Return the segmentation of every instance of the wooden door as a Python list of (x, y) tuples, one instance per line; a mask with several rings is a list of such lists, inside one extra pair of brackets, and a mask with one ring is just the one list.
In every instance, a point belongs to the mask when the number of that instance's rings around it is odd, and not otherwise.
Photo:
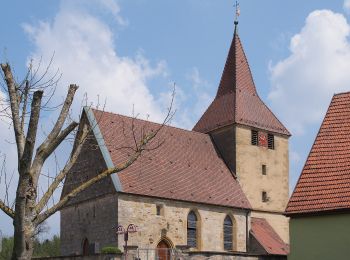
[(170, 247), (166, 241), (162, 240), (162, 242), (161, 240), (157, 246), (157, 259), (160, 260), (171, 260), (170, 257)]
[(87, 238), (85, 238), (83, 242), (83, 250), (82, 255), (85, 256), (89, 255), (89, 242)]

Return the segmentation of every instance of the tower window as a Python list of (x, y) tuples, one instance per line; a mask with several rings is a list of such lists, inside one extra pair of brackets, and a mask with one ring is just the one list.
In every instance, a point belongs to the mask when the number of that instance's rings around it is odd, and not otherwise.
[(263, 164), (262, 167), (262, 175), (267, 175), (267, 169), (266, 165)]
[(256, 130), (251, 130), (251, 143), (252, 145), (256, 145), (257, 147), (258, 143), (258, 131)]
[(268, 149), (275, 149), (274, 139), (274, 135), (272, 134), (268, 134)]
[(267, 193), (268, 192), (264, 191), (262, 193), (262, 202), (266, 202), (270, 200), (269, 199), (267, 195)]
[(164, 216), (164, 210), (163, 205), (156, 205), (156, 214), (159, 216)]

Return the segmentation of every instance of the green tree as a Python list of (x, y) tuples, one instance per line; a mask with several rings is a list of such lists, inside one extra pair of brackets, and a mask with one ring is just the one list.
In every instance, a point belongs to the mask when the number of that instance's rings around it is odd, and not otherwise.
[[(40, 239), (35, 239), (34, 244), (34, 249), (33, 256), (36, 257), (44, 257), (59, 256), (60, 254), (60, 240), (59, 236), (54, 235), (51, 239), (46, 239), (42, 241), (38, 240)], [(13, 249), (14, 241), (13, 237), (6, 237), (2, 239), (3, 246), (2, 250), (0, 253), (0, 260), (6, 260), (11, 259), (11, 257)]]
[(4, 237), (2, 241), (2, 251), (0, 253), (0, 260), (6, 260), (11, 259), (12, 252), (13, 248), (13, 244), (14, 242), (13, 237)]

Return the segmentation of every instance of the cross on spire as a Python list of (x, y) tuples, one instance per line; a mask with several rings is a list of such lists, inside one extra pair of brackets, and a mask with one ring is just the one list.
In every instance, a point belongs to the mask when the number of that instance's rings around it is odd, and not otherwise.
[(236, 26), (238, 23), (238, 18), (240, 15), (240, 8), (239, 3), (240, 2), (236, 1), (234, 6), (236, 10), (235, 13), (235, 22), (234, 22)]

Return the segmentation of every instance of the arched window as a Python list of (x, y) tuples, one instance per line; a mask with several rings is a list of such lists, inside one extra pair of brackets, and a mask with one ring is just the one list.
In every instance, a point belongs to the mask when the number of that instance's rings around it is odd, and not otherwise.
[(196, 214), (192, 211), (190, 211), (187, 218), (187, 245), (192, 248), (196, 248), (197, 246), (197, 218)]
[(233, 223), (231, 217), (227, 215), (224, 220), (223, 230), (224, 234), (224, 250), (230, 251), (228, 250), (233, 250)]
[(89, 242), (87, 238), (85, 238), (83, 242), (83, 250), (82, 255), (85, 256), (89, 255)]

